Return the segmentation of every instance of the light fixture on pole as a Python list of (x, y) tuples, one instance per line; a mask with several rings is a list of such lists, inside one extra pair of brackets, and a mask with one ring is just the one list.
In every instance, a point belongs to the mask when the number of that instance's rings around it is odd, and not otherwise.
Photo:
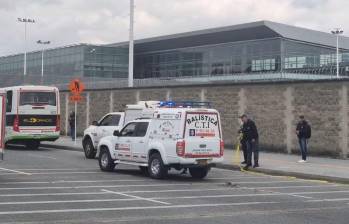
[(128, 73), (128, 87), (133, 87), (133, 69), (134, 51), (134, 44), (133, 35), (134, 17), (134, 0), (130, 0), (130, 18), (129, 37), (129, 54)]
[(337, 78), (341, 77), (339, 75), (339, 35), (343, 34), (344, 31), (343, 30), (339, 28), (336, 28), (330, 32), (335, 35), (336, 35), (336, 74)]
[(93, 48), (89, 50), (90, 55), (91, 54), (95, 54), (93, 56), (93, 65), (94, 63), (93, 70), (93, 74), (94, 72), (92, 79), (95, 84), (97, 72), (96, 69), (97, 60), (96, 55), (96, 48)]
[[(43, 46), (41, 54), (41, 84), (43, 84), (44, 70), (44, 53), (45, 49)], [(39, 40), (38, 39), (37, 44), (40, 44), (44, 46), (45, 45), (47, 45), (51, 43), (50, 41), (45, 41)]]
[(26, 52), (26, 47), (27, 31), (27, 23), (35, 23), (35, 20), (34, 19), (22, 18), (18, 18), (18, 22), (24, 23), (24, 65), (23, 74), (25, 77), (27, 73), (27, 69)]

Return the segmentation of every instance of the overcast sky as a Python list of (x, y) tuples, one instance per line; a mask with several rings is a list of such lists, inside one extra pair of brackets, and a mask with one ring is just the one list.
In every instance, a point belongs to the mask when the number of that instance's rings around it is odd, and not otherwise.
[[(334, 27), (342, 27), (347, 35), (349, 35), (349, 0), (343, 0), (135, 0), (135, 39), (189, 31), (256, 21), (261, 20), (268, 20), (320, 30), (327, 32)], [(27, 50), (36, 50), (40, 48), (35, 42), (40, 39), (45, 40), (50, 40), (52, 43), (50, 47), (54, 47), (80, 43), (89, 43), (100, 44), (124, 41), (128, 39), (129, 13), (129, 0), (0, 0), (0, 56), (24, 52), (24, 24), (16, 22), (18, 17), (23, 17), (35, 19), (37, 23), (28, 25)]]

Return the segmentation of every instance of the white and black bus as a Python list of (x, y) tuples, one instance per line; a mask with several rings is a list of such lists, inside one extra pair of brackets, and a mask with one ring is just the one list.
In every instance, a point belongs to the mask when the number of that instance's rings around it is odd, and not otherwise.
[(12, 87), (3, 88), (6, 94), (6, 125), (5, 144), (23, 144), (32, 149), (35, 149), (39, 147), (41, 141), (54, 141), (59, 138), (60, 130), (60, 108), (59, 91), (57, 87), (43, 86), (16, 86)]

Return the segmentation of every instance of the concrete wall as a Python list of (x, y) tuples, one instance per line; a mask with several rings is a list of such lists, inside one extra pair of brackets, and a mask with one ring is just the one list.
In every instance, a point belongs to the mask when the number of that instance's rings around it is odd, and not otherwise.
[[(298, 143), (294, 132), (298, 116), (303, 113), (312, 126), (312, 136), (309, 149), (310, 154), (324, 155), (347, 158), (349, 154), (348, 145), (348, 88), (349, 82), (343, 81), (318, 82), (288, 82), (256, 84), (229, 84), (158, 88), (139, 88), (127, 89), (93, 90), (86, 91), (84, 95), (84, 101), (78, 105), (78, 134), (81, 135), (83, 131), (93, 120), (97, 120), (107, 112), (123, 110), (125, 104), (132, 104), (140, 100), (187, 100), (208, 101), (212, 102), (214, 108), (218, 109), (221, 114), (223, 133), (226, 144), (230, 145), (235, 144), (238, 129), (240, 125), (238, 116), (243, 113), (247, 113), (255, 120), (260, 133), (260, 147), (265, 150), (289, 153), (298, 152)], [(74, 109), (74, 104), (67, 102), (69, 93), (61, 92), (62, 125), (62, 134), (66, 134), (69, 127), (66, 123), (68, 112)]]

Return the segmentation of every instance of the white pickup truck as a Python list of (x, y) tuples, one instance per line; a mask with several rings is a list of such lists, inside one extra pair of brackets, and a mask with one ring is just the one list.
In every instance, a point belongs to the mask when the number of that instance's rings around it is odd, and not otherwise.
[(82, 142), (83, 150), (84, 148), (84, 153), (86, 158), (91, 159), (95, 158), (97, 151), (97, 147), (99, 142), (101, 138), (113, 135), (114, 130), (120, 130), (124, 125), (124, 124), (141, 116), (142, 112), (146, 108), (152, 108), (156, 104), (158, 104), (158, 101), (140, 101), (136, 104), (132, 105), (126, 105), (125, 112), (115, 112), (109, 113), (105, 115), (98, 121), (93, 121), (91, 126), (84, 130), (84, 134)]
[(121, 131), (115, 131), (113, 136), (108, 136), (103, 138), (99, 141), (97, 155), (99, 159), (99, 165), (102, 171), (109, 171), (113, 170), (116, 164), (125, 164), (139, 166), (142, 171), (149, 173), (150, 177), (159, 179), (166, 177), (169, 169), (174, 168), (178, 170), (185, 168), (189, 168), (190, 175), (194, 178), (204, 178), (207, 174), (212, 166), (223, 161), (224, 144), (222, 137), (220, 116), (217, 110), (204, 108), (172, 107), (159, 107), (151, 110), (147, 109), (140, 118), (127, 123)]

